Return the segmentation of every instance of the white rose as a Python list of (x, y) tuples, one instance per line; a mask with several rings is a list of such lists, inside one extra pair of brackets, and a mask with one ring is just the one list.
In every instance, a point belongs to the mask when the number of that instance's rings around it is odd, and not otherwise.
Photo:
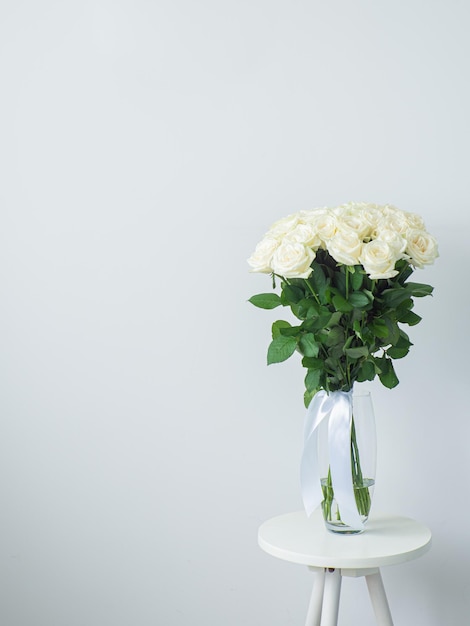
[(360, 203), (355, 203), (349, 202), (351, 203), (346, 203), (333, 208), (332, 213), (338, 217), (340, 217), (345, 214), (350, 213), (352, 209), (357, 207)]
[(300, 243), (283, 242), (275, 251), (272, 260), (272, 268), (275, 273), (286, 278), (308, 278), (312, 271), (311, 264), (315, 257), (315, 253), (311, 248), (307, 247)]
[(382, 230), (393, 230), (404, 236), (410, 227), (405, 212), (390, 205), (386, 205), (383, 209), (383, 216), (378, 225), (376, 231), (376, 236), (379, 237)]
[(286, 234), (281, 242), (300, 243), (317, 250), (320, 245), (321, 240), (312, 224), (300, 223), (293, 230)]
[(313, 214), (310, 222), (322, 243), (325, 243), (335, 235), (338, 229), (338, 222), (336, 216), (331, 211), (325, 210), (327, 211), (317, 212), (314, 216)]
[(271, 237), (264, 237), (257, 245), (254, 252), (247, 261), (251, 267), (253, 272), (270, 273), (272, 272), (271, 263), (272, 256), (280, 244), (279, 240)]
[(405, 212), (391, 204), (386, 204), (381, 207), (384, 214), (385, 215), (404, 214), (404, 213)]
[(341, 225), (355, 231), (361, 240), (369, 240), (383, 215), (380, 205), (361, 202), (351, 202), (336, 207), (333, 211)]
[(379, 205), (373, 204), (368, 204), (363, 208), (361, 214), (363, 219), (369, 224), (370, 232), (371, 234), (376, 228), (383, 216), (382, 209)]
[(350, 203), (345, 203), (334, 208), (333, 211), (336, 215), (340, 216), (348, 214), (356, 214), (361, 211), (367, 208), (372, 207), (378, 207), (378, 205), (369, 204), (364, 202), (348, 202)]
[(397, 257), (397, 260), (402, 257), (405, 251), (407, 244), (406, 239), (396, 231), (389, 229), (381, 230), (378, 240), (386, 242), (392, 249), (395, 253)]
[(281, 238), (295, 228), (299, 222), (299, 214), (293, 214), (279, 220), (274, 223), (270, 228), (266, 235), (270, 237)]
[(406, 212), (405, 215), (408, 225), (409, 229), (414, 229), (425, 230), (425, 224), (423, 218), (417, 214)]
[(354, 265), (359, 263), (359, 257), (361, 253), (363, 244), (356, 232), (346, 229), (339, 231), (328, 241), (327, 246), (328, 251), (333, 258), (339, 263), (342, 263), (346, 265)]
[(326, 207), (321, 208), (317, 208), (309, 210), (301, 210), (298, 214), (300, 222), (305, 223), (309, 223), (313, 221), (320, 215), (326, 214), (330, 210)]
[(370, 237), (372, 230), (368, 222), (363, 217), (362, 211), (359, 210), (353, 213), (346, 213), (340, 216), (340, 228), (343, 227), (347, 228), (355, 232), (361, 240)]
[(416, 267), (421, 268), (425, 265), (432, 264), (439, 255), (437, 242), (434, 237), (430, 235), (427, 231), (420, 229), (410, 229), (406, 235), (407, 242), (406, 253), (409, 255), (411, 263)]
[(365, 244), (364, 245), (360, 257), (360, 261), (368, 275), (373, 279), (391, 278), (399, 274), (395, 269), (395, 264), (398, 259), (395, 251), (387, 242), (377, 239)]

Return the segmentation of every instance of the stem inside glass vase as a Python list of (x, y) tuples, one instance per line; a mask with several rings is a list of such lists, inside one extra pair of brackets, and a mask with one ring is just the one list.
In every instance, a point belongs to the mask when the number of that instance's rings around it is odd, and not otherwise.
[[(367, 518), (369, 514), (371, 506), (371, 501), (370, 488), (374, 483), (373, 479), (363, 477), (357, 440), (355, 424), (353, 416), (351, 423), (351, 429), (350, 448), (352, 479), (355, 499), (358, 512), (363, 517)], [(323, 500), (322, 505), (324, 520), (332, 522), (341, 522), (341, 514), (338, 506), (335, 501), (331, 475), (331, 470), (329, 466), (327, 478), (322, 480), (322, 484)]]

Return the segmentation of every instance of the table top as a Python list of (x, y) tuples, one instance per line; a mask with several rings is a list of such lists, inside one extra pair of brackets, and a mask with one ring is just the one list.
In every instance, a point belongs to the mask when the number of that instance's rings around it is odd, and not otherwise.
[(356, 535), (341, 535), (326, 530), (320, 509), (316, 509), (309, 519), (304, 511), (293, 512), (270, 519), (260, 526), (258, 536), (259, 545), (265, 551), (275, 557), (295, 563), (316, 567), (355, 568), (372, 568), (401, 563), (417, 558), (429, 550), (431, 546), (431, 531), (425, 526), (409, 518), (378, 513), (372, 514), (368, 521), (364, 532)]

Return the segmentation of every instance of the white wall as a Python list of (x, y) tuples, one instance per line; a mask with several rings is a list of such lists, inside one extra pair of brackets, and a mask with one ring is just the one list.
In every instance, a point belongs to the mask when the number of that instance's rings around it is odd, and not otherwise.
[[(374, 507), (423, 520), (434, 532), (433, 550), (420, 560), (383, 571), (396, 623), (418, 626), (462, 625), (468, 621), (469, 508), (468, 321), (470, 305), (467, 283), (469, 210), (469, 4), (460, 0), (332, 1), (101, 0), (70, 1), (0, 0), (0, 296), (1, 300), (0, 535), (0, 623), (6, 626), (76, 626), (291, 625), (303, 623), (311, 582), (307, 569), (273, 559), (257, 548), (257, 528), (267, 517), (301, 508), (298, 480), (303, 413), (303, 369), (294, 361), (266, 368), (265, 357), (272, 315), (246, 303), (251, 294), (270, 289), (268, 277), (249, 274), (245, 259), (273, 220), (300, 209), (355, 200), (391, 203), (424, 216), (428, 228), (440, 241), (441, 259), (416, 277), (435, 286), (435, 296), (417, 304), (424, 321), (412, 330), (413, 352), (396, 366), (401, 383), (393, 392), (373, 384), (379, 439), (379, 465)], [(341, 626), (374, 624), (363, 581), (347, 580), (343, 587)]]

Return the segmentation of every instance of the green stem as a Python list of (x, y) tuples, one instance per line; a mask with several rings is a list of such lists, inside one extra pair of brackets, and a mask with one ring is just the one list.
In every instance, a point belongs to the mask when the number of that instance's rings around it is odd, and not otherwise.
[(352, 418), (351, 425), (351, 451), (352, 463), (353, 471), (356, 477), (357, 482), (361, 487), (363, 483), (363, 477), (361, 468), (360, 464), (359, 451), (357, 443), (356, 431), (355, 426), (354, 418)]
[(306, 283), (309, 290), (311, 292), (315, 299), (317, 303), (317, 304), (321, 305), (321, 303), (318, 297), (318, 296), (310, 283), (308, 279), (304, 279), (305, 284)]
[(346, 357), (346, 377), (349, 389), (353, 388), (352, 387), (351, 378), (350, 365), (347, 354)]
[[(365, 485), (361, 466), (354, 418), (352, 418), (351, 427), (350, 453), (351, 457), (351, 467), (353, 486), (357, 508), (360, 515), (364, 516), (368, 516), (370, 510), (371, 502), (369, 487)], [(331, 476), (331, 470), (329, 467), (327, 479), (322, 485), (323, 497), (322, 507), (325, 520), (332, 521), (332, 513), (334, 493)], [(337, 509), (337, 521), (341, 521), (340, 513)]]

